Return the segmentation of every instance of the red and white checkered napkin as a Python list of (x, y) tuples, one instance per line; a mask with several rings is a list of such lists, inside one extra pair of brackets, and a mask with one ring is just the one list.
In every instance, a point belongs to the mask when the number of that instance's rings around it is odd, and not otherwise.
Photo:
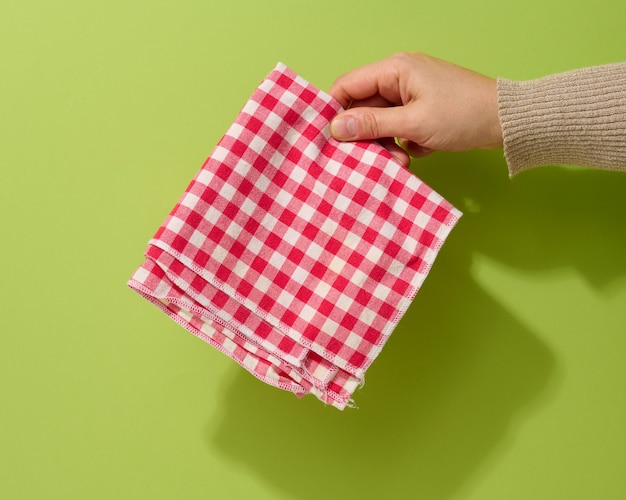
[(331, 138), (327, 125), (341, 108), (338, 103), (280, 63), (259, 86), (150, 242), (144, 263), (134, 274), (128, 284), (191, 332), (229, 356), (261, 380), (300, 395), (309, 393), (343, 410), (423, 282), (440, 247), (461, 213), (396, 161), (382, 146), (372, 142), (340, 143)]

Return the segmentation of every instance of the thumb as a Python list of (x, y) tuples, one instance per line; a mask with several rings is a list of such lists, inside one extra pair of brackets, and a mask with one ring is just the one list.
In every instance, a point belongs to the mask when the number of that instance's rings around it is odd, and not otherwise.
[(408, 129), (407, 111), (405, 106), (383, 108), (373, 107), (357, 107), (339, 114), (331, 121), (330, 132), (335, 139), (342, 141), (367, 140), (378, 139), (388, 137), (410, 137), (411, 133)]

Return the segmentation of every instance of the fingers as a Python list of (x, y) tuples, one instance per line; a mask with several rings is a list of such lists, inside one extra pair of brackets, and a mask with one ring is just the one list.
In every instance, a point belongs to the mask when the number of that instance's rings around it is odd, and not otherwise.
[(331, 133), (335, 139), (344, 141), (357, 140), (369, 140), (387, 137), (412, 137), (410, 111), (406, 105), (388, 108), (368, 107), (358, 107), (339, 114), (332, 120), (330, 128)]
[(392, 107), (396, 105), (379, 95), (375, 95), (364, 99), (354, 100), (350, 103), (349, 109), (361, 107)]
[[(336, 80), (329, 92), (346, 110), (335, 117), (331, 123), (330, 131), (335, 139), (343, 141), (368, 140), (379, 140), (401, 164), (408, 166), (410, 160), (410, 155), (418, 158), (430, 154), (432, 150), (421, 146), (420, 130), (416, 112), (418, 104), (410, 90), (406, 88), (407, 76), (407, 68), (411, 68), (415, 55), (405, 54), (398, 54), (389, 58), (363, 66), (343, 75)], [(395, 137), (408, 137), (412, 140), (404, 140), (399, 146), (395, 141)]]
[(398, 139), (399, 146), (407, 153), (412, 157), (417, 158), (422, 158), (429, 155), (435, 151), (429, 148), (424, 147), (412, 141), (405, 139)]
[(378, 141), (384, 148), (388, 150), (391, 155), (400, 163), (405, 167), (408, 168), (410, 164), (410, 157), (408, 153), (401, 147), (397, 144), (393, 138), (385, 138)]
[(379, 61), (363, 66), (343, 75), (336, 80), (329, 90), (329, 94), (337, 100), (346, 110), (352, 102), (369, 98), (373, 96), (379, 95), (391, 103), (396, 104), (401, 104), (401, 100), (397, 87), (397, 80), (396, 73), (391, 62), (387, 59)]
[(403, 166), (408, 167), (410, 163), (410, 157), (421, 158), (433, 153), (432, 149), (421, 146), (417, 142), (400, 138), (397, 145), (394, 138), (411, 135), (406, 117), (407, 112), (406, 107), (382, 108), (366, 108), (358, 107), (340, 114), (331, 122), (330, 131), (335, 139), (343, 141), (368, 140), (377, 139)]
[(348, 108), (354, 100), (365, 99), (378, 94), (378, 89), (377, 84), (369, 69), (374, 65), (371, 64), (357, 69), (338, 78), (327, 92), (340, 103), (344, 109)]

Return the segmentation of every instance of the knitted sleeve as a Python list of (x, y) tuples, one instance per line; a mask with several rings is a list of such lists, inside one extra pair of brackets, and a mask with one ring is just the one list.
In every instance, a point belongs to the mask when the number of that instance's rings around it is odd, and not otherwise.
[(626, 171), (626, 63), (618, 63), (575, 70), (528, 81), (515, 81), (499, 78), (497, 83), (499, 115), (503, 130), (504, 152), (511, 176), (529, 168), (546, 165), (579, 165), (611, 170)]

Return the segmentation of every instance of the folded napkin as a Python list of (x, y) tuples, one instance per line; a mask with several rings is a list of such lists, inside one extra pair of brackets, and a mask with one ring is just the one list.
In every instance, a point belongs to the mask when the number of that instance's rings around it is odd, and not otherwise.
[(147, 246), (146, 259), (129, 281), (130, 286), (185, 328), (229, 356), (261, 380), (301, 396), (309, 393), (340, 409), (352, 404), (352, 395), (424, 281), (441, 246), (461, 213), (395, 160), (376, 142), (339, 143), (329, 135), (329, 122), (342, 108), (333, 98), (310, 84), (280, 63), (261, 83)]

